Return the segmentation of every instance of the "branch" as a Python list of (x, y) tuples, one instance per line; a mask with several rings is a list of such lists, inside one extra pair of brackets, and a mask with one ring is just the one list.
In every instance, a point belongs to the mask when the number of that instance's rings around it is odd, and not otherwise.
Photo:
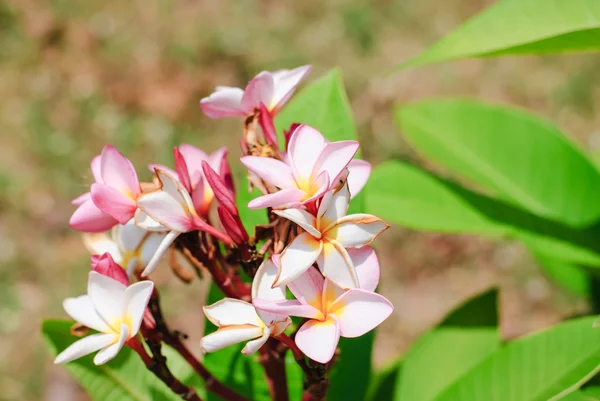
[(271, 337), (264, 346), (260, 348), (261, 355), (259, 359), (264, 368), (271, 396), (274, 401), (289, 401), (289, 393), (287, 383), (287, 377), (284, 357), (286, 352), (279, 353), (275, 350), (278, 344)]

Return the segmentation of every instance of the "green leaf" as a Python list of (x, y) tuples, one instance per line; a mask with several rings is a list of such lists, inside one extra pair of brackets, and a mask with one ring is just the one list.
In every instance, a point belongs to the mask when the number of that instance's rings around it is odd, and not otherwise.
[(539, 263), (539, 266), (543, 269), (547, 276), (562, 287), (579, 296), (588, 297), (590, 294), (591, 289), (590, 276), (584, 269), (574, 264), (552, 258), (547, 256), (543, 253), (532, 249), (530, 249)]
[(500, 345), (497, 323), (497, 291), (489, 291), (469, 301), (454, 312), (439, 326), (419, 339), (405, 356), (399, 378), (396, 381), (395, 401), (431, 401), (456, 380), (494, 352)]
[[(147, 369), (137, 354), (127, 347), (121, 350), (116, 358), (104, 365), (96, 366), (93, 362), (93, 355), (89, 355), (66, 364), (65, 368), (74, 376), (93, 399), (99, 401), (132, 401), (165, 400), (180, 401), (180, 397), (176, 395)], [(42, 325), (42, 330), (45, 341), (54, 356), (65, 349), (75, 341), (79, 339), (69, 332), (73, 322), (58, 320), (45, 320)], [(168, 359), (168, 365), (177, 378), (187, 385), (195, 387), (201, 396), (204, 393), (200, 379), (180, 356), (174, 351), (165, 346), (165, 354)]]
[(514, 54), (532, 54), (583, 51), (592, 51), (600, 49), (600, 3), (595, 0), (501, 0), (488, 9), (472, 18), (416, 57), (401, 64), (399, 68), (404, 68), (447, 61), (464, 58), (494, 56)]
[(581, 394), (582, 392), (586, 398), (587, 401), (591, 401), (600, 400), (600, 386), (588, 386), (590, 387), (586, 387), (581, 390)]
[(559, 398), (559, 401), (594, 401), (594, 399), (591, 399), (584, 394), (583, 392), (579, 391), (575, 391), (563, 397)]
[(532, 214), (519, 208), (474, 192), (452, 182), (433, 175), (412, 166), (396, 161), (388, 161), (376, 167), (366, 188), (366, 211), (382, 218), (389, 222), (415, 229), (431, 231), (472, 233), (490, 236), (509, 236), (523, 241), (530, 247), (541, 250), (548, 256), (560, 260), (593, 266), (600, 266), (600, 228), (596, 226), (584, 229), (576, 229)]
[(401, 361), (397, 361), (382, 369), (374, 373), (370, 381), (367, 400), (372, 401), (394, 401), (394, 392), (396, 387), (396, 383), (402, 368)]
[(522, 338), (505, 346), (460, 378), (438, 397), (435, 401), (470, 401), (475, 400), (498, 401), (539, 401), (558, 400), (574, 391), (600, 370), (600, 345), (598, 329), (593, 328), (593, 324), (597, 317), (587, 317), (580, 319), (576, 319)]
[(429, 159), (438, 163), (454, 173), (470, 180), (505, 200), (521, 206), (538, 215), (579, 226), (592, 223), (600, 218), (600, 175), (594, 165), (552, 125), (536, 116), (517, 109), (496, 105), (490, 105), (468, 100), (450, 100), (427, 100), (403, 106), (397, 110), (397, 120), (407, 141)]

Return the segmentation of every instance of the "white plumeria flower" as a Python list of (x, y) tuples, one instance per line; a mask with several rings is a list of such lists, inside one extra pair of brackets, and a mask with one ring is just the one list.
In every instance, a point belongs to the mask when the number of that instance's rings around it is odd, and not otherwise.
[(159, 232), (151, 232), (136, 226), (133, 218), (124, 225), (118, 225), (113, 228), (110, 233), (83, 233), (84, 244), (88, 250), (93, 255), (101, 255), (108, 252), (116, 263), (124, 267), (130, 277), (137, 269), (144, 269), (153, 257), (164, 238), (166, 234)]
[(138, 211), (135, 216), (135, 225), (149, 231), (167, 232), (155, 253), (142, 273), (143, 278), (154, 271), (162, 257), (169, 247), (180, 234), (198, 230), (206, 232), (214, 236), (228, 245), (232, 244), (231, 238), (215, 229), (203, 220), (196, 212), (191, 196), (181, 183), (165, 171), (156, 168), (156, 176), (160, 187), (153, 191), (144, 193), (137, 199)]
[(286, 285), (301, 275), (316, 261), (323, 275), (342, 288), (359, 288), (359, 281), (355, 270), (346, 248), (360, 248), (372, 242), (378, 235), (389, 227), (384, 221), (372, 215), (366, 214), (358, 214), (346, 215), (350, 198), (347, 184), (335, 193), (329, 192), (324, 196), (318, 209), (316, 217), (302, 209), (296, 208), (273, 211), (278, 215), (290, 220), (302, 227), (305, 231), (296, 237), (284, 250), (281, 255), (280, 268), (274, 286)]
[[(201, 349), (205, 352), (213, 352), (234, 344), (244, 341), (248, 341), (242, 352), (248, 355), (254, 353), (268, 340), (269, 336), (276, 336), (284, 332), (291, 323), (290, 319), (287, 315), (275, 314), (269, 312), (257, 311), (252, 304), (240, 300), (229, 298), (225, 298), (212, 305), (203, 308), (205, 314), (210, 321), (218, 327), (217, 331), (206, 336), (201, 341)], [(285, 288), (271, 288), (278, 269), (271, 259), (266, 259), (259, 268), (254, 279), (252, 287), (252, 297), (273, 301), (285, 300)]]
[(69, 298), (64, 301), (63, 306), (66, 312), (80, 324), (100, 332), (86, 337), (75, 342), (57, 356), (55, 360), (55, 364), (66, 363), (94, 352), (99, 351), (94, 358), (94, 364), (99, 365), (104, 364), (115, 357), (127, 341), (136, 336), (141, 325), (145, 310), (153, 291), (154, 285), (151, 281), (138, 282), (128, 287), (109, 277), (93, 271), (89, 273), (88, 294), (75, 298)]

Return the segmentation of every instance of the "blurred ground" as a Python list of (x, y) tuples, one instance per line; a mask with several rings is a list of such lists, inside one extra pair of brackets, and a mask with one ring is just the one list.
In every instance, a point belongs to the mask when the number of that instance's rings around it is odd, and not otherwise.
[[(62, 317), (61, 299), (84, 292), (88, 256), (77, 233), (67, 227), (73, 208), (68, 201), (84, 191), (90, 180), (89, 161), (105, 143), (113, 143), (137, 165), (140, 174), (148, 162), (169, 162), (172, 145), (186, 141), (212, 152), (223, 143), (233, 145), (230, 160), (236, 160), (240, 121), (232, 120), (211, 121), (201, 114), (197, 100), (211, 92), (216, 83), (243, 86), (256, 72), (311, 63), (314, 67), (310, 80), (337, 65), (343, 72), (367, 160), (377, 162), (390, 156), (420, 162), (399, 137), (391, 118), (391, 105), (427, 96), (470, 96), (524, 106), (556, 121), (579, 145), (592, 151), (600, 146), (599, 118), (593, 112), (598, 102), (599, 56), (525, 57), (461, 62), (387, 75), (392, 66), (416, 53), (491, 2), (482, 0), (347, 0), (321, 1), (159, 0), (123, 2), (10, 0), (0, 3), (0, 389), (0, 400), (86, 400), (62, 368), (53, 367), (38, 333), (42, 317)], [(559, 290), (546, 280), (520, 245), (471, 237), (421, 234), (395, 227), (377, 242), (384, 275), (381, 291), (396, 304), (396, 314), (380, 328), (376, 349), (376, 362), (380, 365), (402, 351), (460, 301), (494, 284), (502, 287), (502, 333), (508, 338), (546, 326), (587, 309), (586, 301)], [(198, 310), (202, 285), (184, 286), (166, 274), (159, 279), (169, 292), (170, 320), (197, 340), (202, 319)]]

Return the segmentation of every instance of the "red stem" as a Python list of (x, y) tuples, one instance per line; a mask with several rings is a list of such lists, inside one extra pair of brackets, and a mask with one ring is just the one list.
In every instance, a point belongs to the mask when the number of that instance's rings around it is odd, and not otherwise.
[(261, 354), (260, 361), (264, 368), (269, 389), (273, 401), (289, 401), (289, 393), (287, 383), (287, 377), (286, 373), (285, 362), (282, 355), (277, 354), (275, 350), (277, 343), (270, 339), (260, 350)]

